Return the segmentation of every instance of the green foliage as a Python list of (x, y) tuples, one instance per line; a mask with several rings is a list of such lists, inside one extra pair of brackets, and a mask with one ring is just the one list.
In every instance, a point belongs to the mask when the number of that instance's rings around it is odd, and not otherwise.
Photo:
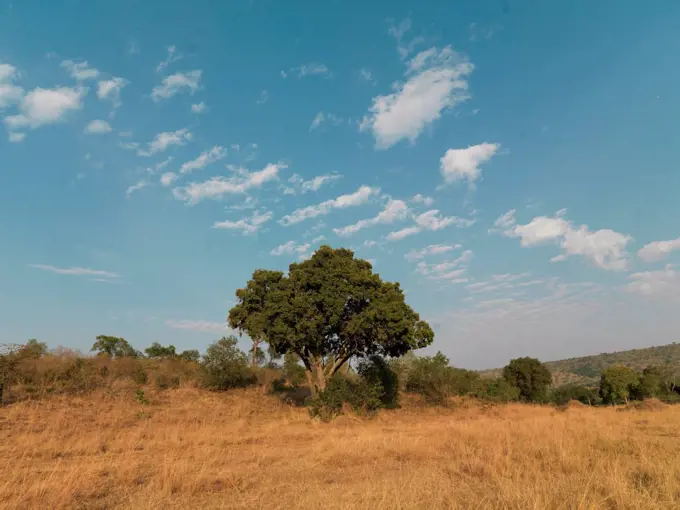
[[(367, 261), (355, 259), (352, 251), (321, 246), (308, 261), (291, 264), (287, 276), (275, 271), (256, 271), (245, 289), (239, 289), (236, 294), (238, 303), (230, 312), (229, 325), (249, 333), (251, 337), (265, 338), (268, 344), (279, 354), (294, 352), (301, 358), (312, 382), (312, 392), (317, 394), (350, 358), (363, 358), (376, 354), (384, 356), (400, 356), (413, 349), (430, 345), (434, 336), (432, 329), (405, 303), (403, 293), (398, 283), (383, 282)], [(266, 281), (266, 285), (261, 285), (260, 280)]]
[(20, 348), (18, 355), (23, 358), (40, 358), (47, 354), (48, 349), (46, 343), (40, 342), (36, 339), (29, 339), (25, 345)]
[(140, 389), (136, 390), (134, 399), (141, 405), (145, 406), (149, 404), (149, 402), (145, 395), (144, 391)]
[(503, 369), (503, 378), (519, 391), (519, 398), (524, 401), (533, 402), (543, 402), (547, 401), (548, 395), (548, 389), (552, 382), (552, 376), (549, 370), (537, 359), (528, 357), (512, 359), (509, 364)]
[(289, 352), (284, 355), (283, 364), (282, 368), (285, 379), (290, 382), (293, 386), (297, 386), (303, 383), (305, 379), (305, 371), (304, 367), (300, 365), (300, 359), (294, 352)]
[(253, 345), (248, 352), (248, 356), (251, 361), (251, 366), (261, 366), (265, 364), (267, 357), (264, 351), (261, 347)]
[(631, 392), (636, 390), (639, 384), (638, 376), (631, 368), (624, 366), (614, 366), (604, 370), (601, 376), (599, 394), (605, 404), (614, 404), (627, 402), (631, 396)]
[(184, 361), (198, 363), (200, 360), (200, 354), (198, 350), (186, 350), (179, 354), (179, 358)]
[(518, 389), (506, 380), (503, 378), (498, 378), (494, 379), (490, 379), (480, 380), (479, 388), (474, 395), (481, 399), (493, 402), (504, 403), (514, 401), (519, 399), (520, 393)]
[(96, 341), (90, 350), (99, 353), (97, 354), (107, 355), (113, 358), (126, 357), (138, 357), (139, 354), (125, 339), (117, 337), (102, 335), (96, 337)]
[(381, 403), (381, 407), (388, 408), (395, 408), (399, 407), (399, 382), (397, 374), (391, 368), (384, 358), (374, 355), (360, 363), (358, 367), (358, 373), (365, 383), (379, 389), (379, 398)]
[(244, 353), (238, 349), (236, 336), (223, 337), (223, 338), (209, 346), (201, 364), (204, 386), (216, 390), (226, 390), (232, 388), (243, 387), (256, 383), (256, 377), (248, 365), (248, 361)]
[(151, 346), (144, 350), (146, 354), (149, 358), (154, 358), (158, 359), (163, 358), (173, 358), (177, 356), (176, 350), (174, 345), (170, 345), (166, 347), (157, 342), (153, 342)]
[(325, 421), (329, 421), (342, 413), (344, 404), (350, 406), (355, 413), (371, 413), (382, 407), (381, 397), (383, 390), (380, 384), (371, 384), (361, 379), (354, 381), (337, 373), (328, 383), (325, 389), (310, 399), (308, 403), (310, 414)]
[(653, 366), (645, 368), (639, 378), (638, 382), (631, 387), (631, 398), (642, 400), (648, 398), (661, 396), (666, 393), (666, 389), (668, 385), (662, 378), (662, 373), (659, 368)]
[(450, 367), (448, 358), (439, 351), (435, 356), (415, 358), (410, 365), (406, 387), (407, 391), (420, 394), (431, 404), (445, 404), (451, 396), (472, 394), (479, 387), (479, 376), (476, 372)]
[(553, 394), (553, 399), (556, 404), (561, 405), (567, 404), (570, 400), (575, 400), (588, 405), (595, 405), (598, 401), (598, 395), (596, 390), (591, 388), (576, 384), (569, 384), (556, 388)]

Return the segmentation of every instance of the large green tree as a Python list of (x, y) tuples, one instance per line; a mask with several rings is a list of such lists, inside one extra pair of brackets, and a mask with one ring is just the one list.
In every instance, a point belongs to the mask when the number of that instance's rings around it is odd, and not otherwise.
[[(308, 382), (314, 396), (325, 389), (327, 383), (350, 358), (364, 358), (375, 354), (394, 357), (431, 344), (434, 336), (432, 329), (405, 302), (403, 292), (398, 283), (384, 282), (367, 261), (355, 258), (351, 250), (321, 246), (309, 260), (290, 265), (288, 275), (273, 271), (268, 272), (256, 271), (245, 289), (237, 291), (238, 303), (230, 313), (230, 324), (249, 334), (253, 338), (264, 339), (279, 354), (295, 353), (303, 362)], [(263, 288), (259, 282), (265, 276), (268, 284), (264, 293), (256, 293), (258, 299), (254, 299), (252, 290)]]
[(632, 393), (639, 384), (639, 380), (638, 376), (630, 367), (624, 366), (613, 366), (604, 370), (601, 376), (599, 393), (605, 404), (627, 403)]
[(96, 336), (96, 341), (92, 346), (91, 350), (103, 355), (107, 355), (115, 358), (122, 357), (138, 357), (139, 353), (123, 338), (104, 335)]
[(257, 366), (264, 354), (259, 346), (261, 342), (266, 341), (266, 321), (265, 306), (267, 298), (280, 283), (284, 274), (278, 271), (256, 270), (251, 280), (247, 282), (246, 287), (236, 291), (237, 305), (230, 310), (228, 317), (229, 326), (241, 332), (249, 335), (254, 345), (250, 352), (252, 367)]
[(533, 402), (544, 402), (547, 398), (547, 392), (552, 383), (552, 376), (550, 371), (538, 359), (528, 357), (514, 359), (503, 369), (503, 378), (517, 389), (521, 400)]
[(149, 347), (145, 349), (146, 355), (150, 358), (173, 358), (177, 356), (176, 349), (174, 345), (164, 346), (157, 342), (153, 342)]

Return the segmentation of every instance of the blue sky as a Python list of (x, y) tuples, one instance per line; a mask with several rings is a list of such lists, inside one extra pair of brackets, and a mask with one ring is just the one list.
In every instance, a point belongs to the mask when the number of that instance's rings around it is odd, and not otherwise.
[(98, 334), (122, 335), (139, 349), (154, 341), (202, 350), (221, 335), (234, 292), (258, 267), (283, 269), (321, 244), (350, 247), (386, 279), (401, 281), (410, 304), (436, 327), (435, 345), (460, 366), (475, 368), (504, 365), (510, 357), (533, 355), (545, 360), (677, 341), (680, 292), (680, 173), (678, 169), (680, 6), (677, 2), (520, 2), (512, 0), (437, 3), (327, 1), (301, 4), (267, 1), (165, 2), (161, 9), (149, 2), (0, 1), (0, 339), (16, 343), (31, 337), (87, 351)]

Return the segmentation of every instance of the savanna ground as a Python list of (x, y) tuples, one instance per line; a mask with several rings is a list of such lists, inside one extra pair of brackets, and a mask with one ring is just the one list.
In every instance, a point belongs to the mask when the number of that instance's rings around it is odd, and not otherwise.
[(327, 424), (311, 419), (306, 409), (287, 405), (255, 388), (219, 393), (190, 388), (147, 393), (148, 403), (139, 403), (131, 389), (99, 391), (82, 397), (60, 396), (15, 403), (0, 410), (0, 508), (265, 509), (439, 509), (678, 509), (680, 500), (680, 406), (647, 406), (640, 409), (534, 406), (518, 404), (486, 406), (464, 401), (451, 409), (420, 407), (406, 402), (402, 409), (381, 412), (373, 418), (344, 415)]

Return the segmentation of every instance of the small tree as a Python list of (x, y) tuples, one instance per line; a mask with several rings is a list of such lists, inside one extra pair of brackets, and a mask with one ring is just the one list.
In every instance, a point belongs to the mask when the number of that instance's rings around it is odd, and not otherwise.
[(238, 349), (237, 344), (238, 340), (233, 336), (228, 336), (221, 339), (208, 347), (207, 351), (202, 360), (202, 369), (204, 373), (204, 382), (207, 387), (217, 390), (226, 390), (231, 388), (242, 387), (246, 386), (255, 382), (255, 378), (252, 372), (249, 368), (247, 359), (244, 353)]
[(667, 384), (663, 382), (661, 372), (656, 366), (650, 366), (645, 368), (639, 378), (638, 382), (631, 387), (631, 397), (639, 400), (659, 396), (667, 392), (665, 391)]
[(259, 347), (260, 343), (266, 340), (266, 316), (265, 311), (266, 301), (271, 292), (279, 285), (283, 277), (282, 273), (278, 271), (256, 270), (251, 280), (247, 282), (246, 287), (236, 291), (236, 297), (239, 303), (229, 311), (228, 318), (229, 325), (240, 332), (248, 334), (253, 342), (253, 346), (250, 352), (252, 367), (257, 366), (259, 361), (259, 353), (263, 351)]
[(519, 399), (520, 394), (518, 389), (503, 378), (492, 379), (480, 382), (480, 387), (476, 393), (477, 397), (494, 402), (505, 403)]
[[(304, 363), (307, 379), (313, 396), (324, 390), (327, 382), (353, 357), (362, 358), (377, 354), (383, 356), (400, 356), (411, 350), (429, 345), (433, 340), (433, 330), (405, 302), (403, 293), (398, 283), (383, 282), (378, 275), (373, 273), (370, 262), (355, 258), (352, 251), (321, 246), (308, 261), (291, 264), (287, 276), (275, 271), (256, 271), (245, 289), (237, 291), (238, 304), (230, 311), (229, 322), (231, 326), (247, 332), (251, 338), (265, 339), (279, 354), (296, 353)], [(264, 278), (266, 285), (258, 283)]]
[(375, 388), (383, 408), (397, 408), (399, 405), (399, 383), (397, 374), (391, 368), (384, 358), (374, 355), (360, 363), (358, 367), (358, 372), (362, 379), (369, 385)]
[(20, 352), (21, 357), (30, 358), (40, 358), (46, 354), (48, 350), (46, 342), (40, 342), (36, 339), (29, 339), (26, 344), (21, 347)]
[(157, 342), (153, 342), (151, 346), (144, 350), (149, 358), (173, 358), (177, 357), (176, 349), (174, 345), (170, 345), (166, 347)]
[(601, 376), (599, 394), (605, 404), (627, 403), (630, 397), (631, 391), (638, 385), (639, 381), (637, 374), (631, 368), (624, 366), (613, 366), (604, 370)]
[(303, 382), (305, 378), (305, 369), (300, 363), (300, 358), (293, 352), (289, 352), (284, 355), (283, 360), (283, 370), (284, 376), (292, 385), (297, 386)]
[(179, 356), (179, 358), (185, 361), (192, 362), (199, 362), (200, 358), (200, 354), (198, 350), (184, 350)]
[(503, 378), (517, 389), (521, 400), (532, 402), (544, 402), (547, 398), (547, 392), (552, 382), (552, 376), (549, 370), (537, 359), (528, 357), (512, 359), (509, 364), (503, 369)]
[(96, 341), (90, 350), (102, 355), (107, 355), (113, 358), (128, 357), (138, 357), (139, 354), (124, 338), (102, 335), (96, 337)]

